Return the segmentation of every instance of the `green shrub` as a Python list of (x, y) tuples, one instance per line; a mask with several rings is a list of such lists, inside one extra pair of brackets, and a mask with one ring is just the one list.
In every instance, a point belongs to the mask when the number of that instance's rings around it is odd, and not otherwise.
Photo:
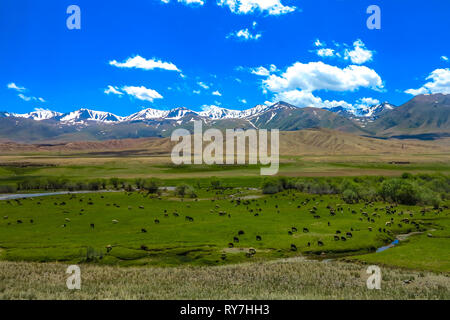
[(345, 189), (342, 194), (342, 198), (346, 203), (350, 204), (358, 202), (359, 198), (357, 193), (354, 191), (350, 189)]
[(274, 194), (279, 192), (283, 190), (283, 189), (282, 185), (278, 179), (273, 179), (267, 178), (263, 181), (262, 186), (262, 190), (263, 194)]
[(196, 198), (197, 196), (194, 189), (190, 185), (184, 184), (180, 184), (182, 185), (177, 186), (175, 192), (176, 195), (181, 197), (183, 198), (186, 196), (192, 198)]
[(11, 185), (0, 185), (0, 193), (14, 193), (18, 190), (17, 189), (15, 186)]
[(146, 190), (149, 194), (152, 194), (157, 193), (161, 184), (159, 180), (152, 178), (153, 179), (148, 179), (144, 181), (142, 185), (142, 189)]

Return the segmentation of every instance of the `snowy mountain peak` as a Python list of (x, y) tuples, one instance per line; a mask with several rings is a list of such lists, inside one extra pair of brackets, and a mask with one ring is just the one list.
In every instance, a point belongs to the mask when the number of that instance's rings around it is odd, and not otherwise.
[(227, 109), (212, 105), (213, 106), (209, 106), (205, 107), (203, 111), (198, 113), (201, 117), (206, 117), (213, 120), (223, 119), (236, 118), (240, 118), (240, 115), (241, 111)]
[(131, 115), (125, 118), (125, 121), (137, 121), (142, 120), (159, 119), (164, 118), (168, 115), (169, 111), (147, 108)]
[(56, 112), (49, 110), (40, 109), (29, 113), (23, 114), (11, 114), (16, 117), (23, 118), (32, 119), (37, 121), (46, 120), (58, 117), (62, 115), (62, 113)]
[(191, 114), (194, 115), (198, 115), (197, 113), (188, 109), (184, 107), (180, 107), (170, 110), (165, 118), (168, 119), (174, 120), (178, 120), (182, 118), (187, 115)]
[(120, 117), (108, 112), (96, 111), (84, 108), (62, 115), (60, 121), (64, 122), (73, 123), (82, 123), (86, 121), (93, 121), (109, 123), (112, 122), (119, 122), (123, 120), (123, 117)]

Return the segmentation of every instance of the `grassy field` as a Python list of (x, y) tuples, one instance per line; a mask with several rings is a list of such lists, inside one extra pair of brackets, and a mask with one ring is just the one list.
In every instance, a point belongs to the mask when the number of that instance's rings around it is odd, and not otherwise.
[[(211, 166), (201, 165), (197, 166), (189, 165), (174, 167), (169, 157), (165, 156), (151, 157), (141, 157), (131, 156), (127, 157), (69, 156), (49, 155), (15, 156), (0, 156), (0, 184), (14, 183), (28, 178), (61, 177), (76, 181), (84, 181), (88, 179), (118, 177), (124, 179), (147, 178), (154, 177), (169, 181), (177, 181), (186, 180), (207, 179), (212, 176), (231, 180), (245, 177), (252, 178), (252, 186), (259, 186), (261, 178), (259, 165), (243, 165), (235, 166), (217, 165)], [(446, 173), (450, 172), (450, 154), (422, 155), (418, 154), (407, 156), (408, 164), (399, 164), (391, 163), (404, 161), (406, 157), (399, 155), (375, 155), (297, 156), (281, 156), (279, 173), (280, 176), (304, 177), (331, 177), (354, 176), (399, 176), (405, 171), (413, 173), (433, 173), (437, 172)]]
[[(386, 211), (387, 203), (359, 204), (345, 204), (338, 195), (317, 196), (290, 191), (286, 191), (275, 195), (261, 195), (261, 191), (234, 188), (221, 191), (198, 189), (198, 199), (180, 199), (170, 192), (164, 193), (161, 197), (151, 196), (138, 192), (111, 192), (41, 197), (20, 200), (0, 201), (0, 210), (4, 216), (0, 222), (0, 245), (3, 249), (0, 259), (12, 261), (37, 261), (44, 262), (59, 261), (75, 263), (92, 262), (125, 266), (136, 265), (171, 266), (186, 265), (216, 265), (292, 257), (302, 254), (325, 258), (369, 253), (395, 239), (395, 235), (413, 232), (427, 232), (435, 235), (424, 242), (411, 239), (412, 245), (402, 244), (391, 251), (418, 250), (417, 255), (404, 252), (402, 256), (387, 252), (367, 255), (367, 261), (411, 268), (446, 272), (450, 270), (449, 243), (449, 210), (438, 211), (428, 207), (423, 214), (420, 207), (398, 206)], [(437, 262), (424, 264), (424, 260)]]
[[(56, 178), (79, 182), (116, 177), (132, 184), (138, 178), (159, 178), (161, 185), (171, 187), (186, 183), (194, 187), (197, 198), (181, 198), (170, 189), (159, 195), (149, 195), (145, 192), (116, 190), (80, 194), (36, 197), (29, 199), (0, 201), (0, 299), (105, 299), (112, 298), (135, 299), (372, 299), (450, 299), (450, 293), (450, 204), (448, 193), (442, 194), (443, 201), (437, 210), (431, 205), (409, 206), (377, 201), (348, 204), (343, 201), (342, 194), (320, 195), (288, 190), (272, 195), (264, 195), (260, 190), (263, 180), (258, 166), (173, 166), (166, 155), (92, 153), (62, 154), (54, 153), (0, 155), (0, 185), (15, 185), (22, 181)], [(429, 153), (391, 154), (285, 154), (281, 156), (280, 177), (321, 178), (341, 183), (346, 176), (374, 188), (378, 177), (399, 177), (402, 173), (447, 175), (450, 171), (449, 153)], [(65, 269), (67, 264), (80, 264), (83, 274), (83, 291), (70, 293), (65, 286)], [(365, 285), (367, 263), (381, 265), (383, 273), (383, 291), (369, 291)], [(211, 176), (217, 177), (226, 188), (218, 190), (211, 189)], [(376, 253), (376, 249), (392, 242), (397, 238), (401, 240), (395, 247)], [(40, 190), (21, 190), (21, 194)]]
[(450, 299), (450, 279), (448, 275), (388, 268), (381, 268), (382, 281), (381, 290), (368, 290), (366, 286), (367, 276), (366, 265), (334, 261), (330, 262), (306, 261), (302, 257), (264, 262), (252, 262), (234, 265), (207, 267), (196, 267), (156, 268), (132, 267), (127, 268), (87, 264), (81, 265), (81, 290), (66, 290), (66, 264), (60, 263), (0, 262), (0, 299), (184, 299), (188, 300), (199, 299), (378, 299)]

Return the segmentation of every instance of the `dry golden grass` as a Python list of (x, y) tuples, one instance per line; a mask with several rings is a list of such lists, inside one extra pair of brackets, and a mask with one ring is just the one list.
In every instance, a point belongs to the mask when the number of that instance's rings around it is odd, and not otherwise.
[[(370, 138), (328, 129), (310, 129), (297, 131), (280, 132), (280, 155), (325, 155), (329, 156), (338, 155), (409, 154), (433, 154), (450, 152), (450, 139), (443, 139), (435, 141), (405, 140), (392, 139), (388, 140)], [(169, 155), (176, 142), (170, 142), (170, 138), (142, 138), (136, 139), (111, 140), (94, 142), (73, 142), (49, 144), (19, 144), (11, 142), (0, 142), (0, 153), (5, 154), (22, 154), (71, 155), (75, 154), (94, 155), (107, 155), (114, 152), (116, 156), (144, 156)]]
[[(352, 263), (307, 261), (301, 258), (215, 267), (141, 268), (126, 268), (91, 265), (81, 265), (82, 281), (82, 289), (75, 291), (68, 290), (65, 285), (67, 276), (65, 272), (67, 266), (63, 264), (47, 263), (0, 262), (0, 299), (450, 299), (450, 276), (443, 274), (421, 273), (395, 269), (382, 268), (382, 290), (368, 290), (366, 286), (366, 266)], [(408, 285), (403, 280), (412, 280)]]

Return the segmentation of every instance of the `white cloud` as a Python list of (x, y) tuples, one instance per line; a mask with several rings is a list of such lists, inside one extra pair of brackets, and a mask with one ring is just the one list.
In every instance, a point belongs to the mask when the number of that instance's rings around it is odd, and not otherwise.
[(345, 52), (345, 58), (346, 60), (350, 59), (353, 63), (358, 64), (362, 64), (369, 61), (372, 61), (373, 56), (373, 52), (367, 49), (362, 41), (358, 39), (353, 44), (353, 49), (351, 50), (346, 49)]
[(193, 90), (193, 93), (195, 94), (199, 94), (202, 92), (199, 90)]
[(270, 71), (264, 67), (262, 66), (259, 67), (251, 69), (251, 73), (256, 75), (263, 76), (268, 76), (270, 75)]
[(330, 57), (334, 56), (334, 51), (333, 49), (325, 48), (321, 48), (323, 49), (318, 49), (317, 51), (317, 55), (318, 55), (322, 57)]
[(197, 82), (197, 84), (201, 87), (206, 90), (209, 89), (209, 86), (206, 84), (200, 81), (201, 82)]
[(124, 62), (118, 62), (115, 60), (110, 61), (109, 64), (120, 68), (134, 68), (147, 70), (160, 69), (181, 72), (173, 63), (168, 62), (164, 62), (160, 60), (150, 59), (148, 60), (138, 55), (129, 58)]
[(12, 82), (12, 83), (7, 84), (7, 88), (10, 89), (17, 90), (15, 91), (22, 92), (26, 91), (26, 87), (21, 87)]
[(229, 38), (233, 38), (244, 41), (256, 40), (260, 39), (262, 35), (260, 33), (256, 33), (254, 34), (249, 31), (247, 27), (246, 29), (239, 30), (234, 32), (232, 32), (226, 36), (227, 40)]
[(439, 93), (450, 94), (450, 68), (444, 69), (437, 69), (432, 72), (425, 80), (431, 80), (424, 84), (421, 88), (415, 89), (409, 89), (404, 92), (413, 95), (426, 94)]
[(213, 95), (218, 96), (222, 96), (222, 95), (217, 89), (216, 91), (212, 92)]
[(273, 92), (279, 92), (299, 89), (310, 92), (318, 90), (347, 91), (353, 91), (362, 87), (378, 90), (384, 87), (379, 75), (372, 69), (362, 66), (351, 65), (343, 69), (320, 62), (312, 62), (305, 64), (296, 61), (292, 66), (288, 67), (284, 73), (280, 76), (273, 74), (263, 81), (263, 88)]
[(441, 59), (444, 61), (448, 62), (449, 60), (450, 59), (446, 56), (441, 56)]
[(31, 101), (38, 101), (43, 103), (47, 101), (45, 99), (41, 97), (29, 96), (23, 94), (23, 92), (28, 91), (25, 87), (21, 87), (12, 82), (8, 84), (7, 83), (7, 88), (10, 89), (20, 92), (18, 95), (19, 98), (23, 100), (28, 102)]
[(186, 5), (198, 5), (202, 6), (204, 5), (204, 1), (202, 0), (178, 0), (179, 3), (182, 3)]
[(325, 48), (325, 43), (319, 42), (321, 41), (317, 39), (314, 45), (321, 48), (315, 50), (316, 54), (321, 57), (335, 57), (342, 58), (345, 60), (350, 60), (354, 64), (363, 64), (367, 62), (372, 61), (374, 52), (366, 48), (365, 44), (359, 39), (353, 42), (353, 48), (343, 50), (337, 49), (343, 47), (350, 47), (345, 44), (340, 44), (333, 41), (334, 46), (336, 47), (335, 49), (329, 48)]
[(18, 95), (22, 100), (27, 101), (31, 101), (32, 99), (32, 97), (29, 97), (22, 94), (18, 94)]
[(371, 106), (379, 104), (381, 102), (378, 99), (370, 98), (365, 97), (365, 98), (358, 99), (357, 102), (358, 104), (366, 106)]
[(220, 6), (228, 6), (231, 12), (238, 14), (249, 14), (253, 13), (257, 11), (265, 13), (269, 15), (280, 15), (289, 13), (295, 11), (297, 7), (291, 6), (284, 6), (280, 0), (217, 0), (217, 4)]
[(247, 104), (247, 100), (245, 99), (241, 99), (238, 101), (244, 104)]
[(275, 94), (273, 102), (278, 101), (284, 101), (299, 107), (329, 108), (341, 106), (347, 109), (353, 108), (352, 104), (348, 103), (345, 101), (331, 101), (327, 100), (323, 101), (320, 97), (315, 96), (310, 92), (299, 90), (290, 90)]
[(336, 100), (325, 100), (325, 101), (309, 92), (298, 90), (291, 90), (275, 94), (274, 98), (272, 102), (273, 103), (277, 101), (284, 101), (299, 107), (330, 108), (341, 107), (357, 115), (360, 110), (366, 110), (373, 105), (377, 105), (381, 102), (377, 99), (371, 98), (363, 98), (359, 99), (353, 104), (347, 102), (343, 100), (338, 101)]
[(110, 94), (115, 94), (120, 96), (124, 94), (123, 91), (122, 93), (118, 87), (114, 87), (110, 85), (108, 85), (107, 89), (104, 90), (104, 93), (109, 95)]
[(129, 95), (130, 95), (140, 100), (153, 102), (154, 99), (162, 99), (163, 97), (156, 91), (152, 89), (149, 89), (143, 86), (138, 87), (134, 86), (125, 86), (121, 88), (124, 91)]
[(314, 41), (314, 46), (319, 47), (321, 47), (325, 45), (326, 44), (322, 43), (319, 39), (316, 39), (315, 43)]

